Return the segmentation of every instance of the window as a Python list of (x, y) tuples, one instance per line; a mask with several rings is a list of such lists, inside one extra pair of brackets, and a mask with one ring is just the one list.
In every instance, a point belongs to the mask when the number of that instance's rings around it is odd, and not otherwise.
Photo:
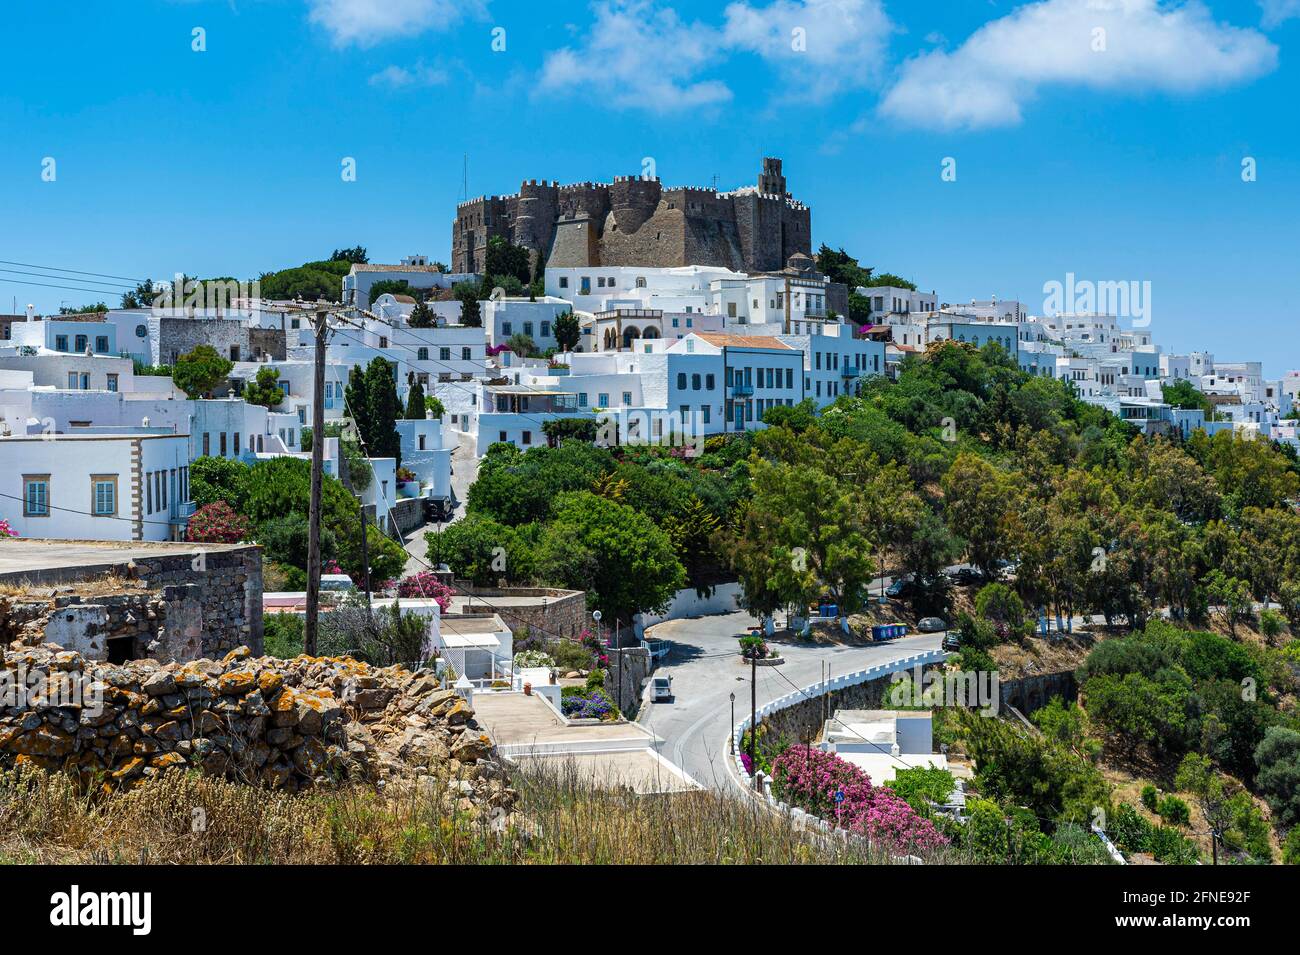
[(715, 387), (715, 378), (714, 374), (707, 374), (705, 377), (705, 388), (712, 391)]
[(512, 325), (509, 321), (504, 321), (501, 326), (502, 334), (503, 336), (508, 337), (512, 335)]
[(109, 349), (107, 336), (97, 336), (95, 340), (95, 351), (101, 353), (106, 353)]
[(701, 405), (701, 419), (704, 424), (710, 423), (710, 417), (711, 407), (708, 405)]
[(462, 348), (461, 356), (462, 360), (468, 361), (471, 360), (472, 351), (470, 346), (466, 346)]
[(67, 376), (68, 382), (68, 389), (74, 390), (77, 389), (79, 378), (78, 373), (74, 372), (69, 372)]
[(448, 361), (451, 357), (451, 351), (449, 347), (441, 347), (439, 350), (441, 361)]
[(24, 475), (24, 516), (33, 517), (42, 517), (49, 516), (49, 475)]
[(687, 376), (685, 372), (679, 372), (677, 376), (677, 388), (680, 390), (685, 390), (687, 386)]
[(589, 295), (591, 292), (591, 282), (590, 277), (580, 277), (580, 285), (579, 294), (584, 295)]
[(523, 324), (523, 333), (531, 338), (533, 335), (533, 323), (530, 321), (525, 321)]
[(690, 405), (681, 405), (679, 410), (682, 424), (685, 427), (689, 421), (690, 415)]
[(64, 352), (68, 351), (68, 338), (66, 334), (62, 335), (56, 335), (55, 340), (55, 350)]
[(785, 385), (788, 390), (793, 388), (793, 368), (786, 368)]
[(549, 321), (543, 321), (540, 326), (541, 330), (541, 337), (546, 338), (551, 336), (551, 325)]
[(568, 288), (568, 276), (561, 276), (559, 279), (559, 288), (566, 289)]
[(86, 350), (88, 343), (88, 336), (84, 334), (77, 334), (74, 339), (75, 345), (75, 350), (79, 353), (83, 352)]
[(610, 403), (608, 393), (599, 393), (597, 403), (598, 407), (605, 408), (609, 407)]
[(693, 390), (700, 390), (702, 386), (702, 378), (700, 374), (697, 373), (692, 375), (691, 384)]
[(672, 327), (677, 329), (680, 325), (680, 319), (675, 316), (672, 320)]
[(239, 454), (241, 445), (240, 440), (240, 432), (234, 432), (233, 439), (232, 449), (235, 455)]
[(427, 361), (429, 357), (428, 347), (419, 347), (417, 350), (417, 359), (421, 361)]
[(507, 437), (507, 432), (503, 430), (499, 432), (499, 442), (507, 442), (508, 438)]
[(630, 406), (632, 403), (632, 393), (624, 391), (622, 395), (623, 403), (624, 406)]
[(110, 392), (118, 392), (118, 387), (119, 375), (115, 373), (109, 373), (107, 376), (107, 390)]
[(531, 431), (526, 430), (522, 432), (522, 445), (531, 445), (532, 439), (532, 435)]
[(152, 513), (154, 509), (153, 504), (153, 473), (146, 473), (145, 478), (145, 490), (146, 494), (145, 507), (145, 513)]
[(93, 512), (95, 516), (112, 516), (116, 514), (116, 499), (117, 475), (92, 475), (93, 503)]
[(209, 456), (210, 452), (210, 434), (204, 431), (202, 439), (202, 452), (203, 456)]

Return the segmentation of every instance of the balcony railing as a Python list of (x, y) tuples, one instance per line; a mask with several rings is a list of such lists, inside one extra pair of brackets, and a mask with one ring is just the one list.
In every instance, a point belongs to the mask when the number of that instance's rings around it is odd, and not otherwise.
[(754, 393), (754, 385), (746, 383), (736, 383), (731, 386), (732, 395), (738, 397), (752, 396)]
[(844, 366), (841, 370), (841, 378), (855, 378), (860, 376), (860, 369), (850, 366)]

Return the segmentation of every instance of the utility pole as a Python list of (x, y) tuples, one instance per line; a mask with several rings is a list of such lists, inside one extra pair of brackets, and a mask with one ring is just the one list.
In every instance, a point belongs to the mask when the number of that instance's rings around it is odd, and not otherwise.
[(316, 656), (320, 591), (321, 558), (320, 547), (320, 530), (324, 433), (324, 386), (327, 326), (327, 312), (323, 309), (316, 311), (315, 324), (313, 418), (313, 434), (310, 491), (308, 556), (305, 628), (305, 653), (310, 656)]
[(368, 558), (367, 524), (364, 504), (358, 498), (358, 507), (360, 522), (361, 537), (360, 541), (362, 562), (364, 569), (364, 580), (367, 615), (367, 619), (371, 619), (371, 582)]
[(784, 334), (788, 336), (791, 332), (791, 303), (790, 299), (791, 293), (790, 277), (787, 275), (784, 282)]

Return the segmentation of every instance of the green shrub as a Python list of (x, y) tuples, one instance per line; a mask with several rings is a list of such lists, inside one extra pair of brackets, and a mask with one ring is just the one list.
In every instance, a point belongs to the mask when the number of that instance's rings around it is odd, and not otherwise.
[[(1159, 800), (1155, 810), (1164, 822), (1174, 825), (1185, 826), (1190, 823), (1190, 812), (1188, 804), (1177, 796), (1169, 795)], [(1144, 803), (1145, 801), (1145, 789), (1144, 791)]]
[(1157, 810), (1158, 800), (1158, 789), (1152, 784), (1143, 785), (1141, 792), (1141, 802), (1145, 807), (1154, 812)]
[(264, 618), (264, 651), (266, 655), (283, 659), (290, 659), (303, 653), (304, 645), (304, 619), (297, 614), (283, 613), (267, 614)]

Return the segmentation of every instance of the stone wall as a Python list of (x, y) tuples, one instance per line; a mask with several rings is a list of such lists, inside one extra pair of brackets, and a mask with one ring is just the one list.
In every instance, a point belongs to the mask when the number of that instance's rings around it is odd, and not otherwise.
[[(549, 588), (478, 588), (467, 581), (457, 580), (454, 585), (459, 592), (470, 597), (465, 613), (497, 613), (512, 631), (516, 642), (523, 638), (522, 631), (526, 628), (535, 636), (577, 639), (583, 631), (592, 629), (592, 621), (586, 609), (586, 598), (583, 592)], [(503, 606), (493, 599), (499, 597), (536, 597), (537, 603), (520, 606), (513, 604)], [(474, 601), (472, 597), (482, 597), (484, 601)]]
[(424, 501), (421, 497), (420, 498), (400, 499), (394, 503), (389, 512), (392, 528), (398, 535), (404, 535), (425, 525), (424, 506)]
[(269, 356), (270, 360), (281, 361), (286, 360), (286, 332), (282, 329), (249, 327), (248, 332), (248, 346), (249, 352), (245, 360), (258, 361), (262, 355)]
[(176, 357), (191, 351), (199, 344), (211, 345), (223, 358), (242, 361), (251, 360), (249, 328), (242, 320), (230, 319), (174, 317), (150, 317), (151, 339), (155, 348), (153, 359), (155, 364), (173, 365)]
[(442, 689), (436, 676), (428, 670), (412, 672), (401, 667), (375, 668), (348, 658), (257, 658), (244, 646), (218, 660), (202, 659), (180, 665), (141, 660), (119, 666), (93, 663), (74, 651), (49, 644), (8, 648), (0, 661), (0, 679), (11, 697), (0, 711), (0, 766), (25, 765), (69, 773), (104, 789), (130, 788), (161, 772), (193, 770), (287, 793), (347, 781), (409, 783), (417, 779), (442, 782), (446, 808), (505, 825), (515, 802), (504, 767), (494, 756), (492, 739), (475, 720), (472, 708), (455, 691)]
[(642, 689), (654, 666), (648, 650), (640, 646), (621, 649), (609, 649), (607, 673), (605, 688), (624, 714), (634, 715), (640, 706)]
[(999, 682), (1000, 703), (1005, 706), (1013, 706), (1026, 716), (1045, 706), (1055, 697), (1060, 697), (1067, 702), (1077, 699), (1077, 684), (1074, 669), (1069, 669)]
[(120, 583), (106, 583), (70, 567), (41, 575), (45, 582), (62, 585), (41, 595), (30, 582), (13, 580), (11, 584), (27, 583), (29, 596), (0, 600), (0, 635), (39, 631), (43, 639), (74, 650), (93, 662), (147, 658), (168, 662), (219, 656), (242, 645), (261, 653), (263, 637), (261, 552), (259, 547), (214, 547), (210, 551), (196, 544), (194, 552), (134, 558), (120, 565), (101, 568)]

